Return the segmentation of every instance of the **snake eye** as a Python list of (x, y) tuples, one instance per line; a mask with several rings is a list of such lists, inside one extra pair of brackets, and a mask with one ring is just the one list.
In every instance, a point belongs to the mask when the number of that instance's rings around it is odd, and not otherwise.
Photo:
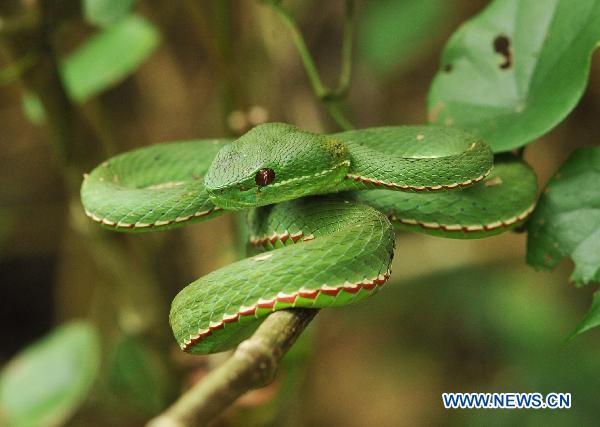
[(255, 181), (258, 186), (266, 186), (272, 183), (275, 179), (275, 173), (273, 169), (267, 168), (265, 168), (258, 171), (255, 176)]

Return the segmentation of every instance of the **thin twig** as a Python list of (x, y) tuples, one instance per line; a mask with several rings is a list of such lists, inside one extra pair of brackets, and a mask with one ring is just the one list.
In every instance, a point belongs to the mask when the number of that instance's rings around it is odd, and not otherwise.
[(274, 379), (281, 359), (319, 310), (313, 309), (295, 309), (275, 312), (268, 317), (250, 338), (242, 342), (228, 360), (210, 373), (200, 382), (183, 394), (170, 408), (147, 424), (148, 427), (185, 427), (193, 425), (205, 425), (212, 420), (243, 394), (251, 389), (265, 386)]
[(324, 100), (323, 102), (325, 107), (329, 114), (343, 130), (350, 130), (355, 129), (351, 122), (347, 119), (342, 110), (339, 102), (334, 100)]
[(292, 38), (297, 49), (311, 85), (318, 98), (322, 99), (329, 95), (329, 90), (324, 84), (321, 79), (314, 60), (307, 46), (303, 36), (295, 20), (286, 9), (279, 4), (273, 3), (267, 3), (281, 18), (291, 32)]
[(341, 128), (345, 130), (353, 129), (351, 122), (346, 118), (342, 110), (339, 102), (347, 93), (350, 83), (351, 78), (354, 10), (354, 0), (346, 0), (346, 6), (342, 50), (342, 62), (339, 82), (337, 88), (333, 90), (323, 83), (315, 63), (297, 23), (290, 13), (277, 2), (264, 2), (270, 7), (279, 15), (291, 32), (294, 43), (300, 56), (301, 61), (315, 94), (321, 101), (330, 115), (338, 125)]
[(343, 37), (342, 52), (342, 62), (340, 76), (338, 86), (333, 94), (336, 99), (340, 99), (344, 97), (349, 89), (352, 73), (352, 59), (353, 49), (354, 27), (354, 0), (346, 0), (345, 16)]

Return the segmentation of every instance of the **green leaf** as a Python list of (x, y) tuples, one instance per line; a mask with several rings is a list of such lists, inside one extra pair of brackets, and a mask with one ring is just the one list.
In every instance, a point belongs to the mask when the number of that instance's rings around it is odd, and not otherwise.
[(61, 66), (61, 73), (70, 96), (77, 102), (83, 102), (125, 79), (137, 69), (157, 47), (160, 41), (159, 31), (149, 22), (139, 16), (131, 15), (126, 18), (105, 29), (96, 35), (85, 41), (83, 45), (65, 59)]
[(378, 0), (380, 1), (367, 2), (359, 24), (358, 47), (361, 55), (370, 66), (378, 72), (387, 73), (392, 72), (400, 66), (412, 62), (431, 44), (432, 36), (438, 33), (450, 8), (450, 2), (435, 0)]
[(127, 15), (131, 10), (136, 1), (137, 0), (83, 0), (83, 11), (86, 21), (91, 24), (103, 27), (107, 26), (117, 21)]
[(31, 92), (25, 92), (22, 97), (22, 107), (24, 112), (29, 121), (35, 125), (39, 126), (45, 123), (46, 117), (46, 113), (43, 105), (41, 101), (38, 96)]
[(124, 337), (116, 344), (111, 358), (110, 383), (112, 392), (129, 407), (133, 406), (149, 416), (160, 412), (166, 405), (169, 397), (168, 392), (172, 387), (169, 376), (159, 358), (142, 340), (134, 337)]
[[(61, 63), (60, 71), (68, 94), (74, 101), (82, 103), (122, 81), (136, 70), (158, 46), (160, 41), (160, 35), (157, 29), (150, 23), (139, 16), (131, 15), (87, 40)], [(45, 122), (45, 112), (44, 107), (38, 97), (32, 93), (25, 93), (22, 100), (24, 110), (27, 117), (33, 124), (40, 125)]]
[(587, 331), (595, 327), (600, 326), (600, 291), (596, 291), (594, 295), (591, 307), (586, 316), (580, 323), (576, 328), (570, 338), (574, 338), (575, 336)]
[(95, 328), (87, 322), (73, 322), (57, 328), (49, 335), (31, 345), (9, 362), (3, 369), (0, 375), (0, 425), (41, 427), (61, 425), (69, 418), (86, 398), (97, 375), (100, 361), (100, 346)]
[(495, 0), (481, 13), (466, 23), (452, 36), (444, 50), (441, 69), (436, 76), (429, 93), (428, 106), (430, 122), (458, 126), (481, 137), (491, 145), (495, 152), (511, 150), (524, 145), (539, 137), (557, 125), (576, 105), (584, 92), (589, 73), (591, 56), (600, 39), (600, 0)]
[(591, 281), (600, 281), (600, 147), (576, 150), (561, 167), (545, 188), (528, 226), (529, 232), (528, 237), (527, 260), (529, 264), (544, 270), (552, 269), (564, 256), (571, 256), (576, 266), (571, 278), (576, 284), (585, 284)]

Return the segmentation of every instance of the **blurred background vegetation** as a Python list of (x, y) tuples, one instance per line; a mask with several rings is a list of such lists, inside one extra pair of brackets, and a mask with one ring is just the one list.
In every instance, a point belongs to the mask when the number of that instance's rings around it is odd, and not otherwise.
[[(82, 175), (109, 156), (128, 149), (166, 141), (237, 135), (263, 121), (284, 121), (319, 133), (338, 129), (312, 91), (287, 28), (270, 8), (252, 0), (192, 0), (64, 1), (2, 0), (0, 15), (0, 293), (1, 360), (4, 364), (28, 345), (75, 318), (86, 321), (71, 324), (26, 354), (40, 366), (19, 374), (23, 360), (5, 366), (17, 380), (0, 384), (0, 420), (21, 419), (23, 425), (124, 426), (142, 425), (226, 356), (196, 357), (180, 353), (167, 323), (170, 300), (186, 283), (240, 257), (239, 224), (232, 215), (167, 233), (126, 236), (102, 230), (85, 217), (77, 195)], [(600, 414), (597, 398), (600, 387), (600, 331), (594, 330), (566, 344), (566, 339), (588, 308), (592, 290), (568, 287), (569, 260), (552, 273), (537, 273), (525, 264), (525, 234), (509, 233), (481, 241), (446, 240), (415, 234), (399, 234), (391, 284), (378, 296), (356, 307), (323, 310), (288, 357), (275, 384), (244, 396), (216, 425), (344, 425), (594, 425)], [(438, 67), (442, 46), (455, 29), (488, 3), (482, 0), (380, 0), (357, 2), (353, 76), (344, 108), (355, 127), (426, 122), (426, 93)], [(600, 136), (600, 57), (595, 56), (588, 91), (569, 118), (526, 150), (525, 158), (534, 166), (543, 185), (574, 148), (595, 143)], [(289, 1), (284, 4), (298, 21), (325, 82), (335, 86), (339, 74), (344, 2)], [(572, 392), (573, 409), (560, 411), (444, 411), (440, 397), (443, 391), (505, 391)], [(45, 391), (61, 395), (47, 407), (38, 407)], [(69, 378), (79, 384), (75, 389), (61, 390)], [(53, 360), (65, 369), (49, 369)], [(103, 9), (103, 3), (123, 7)]]

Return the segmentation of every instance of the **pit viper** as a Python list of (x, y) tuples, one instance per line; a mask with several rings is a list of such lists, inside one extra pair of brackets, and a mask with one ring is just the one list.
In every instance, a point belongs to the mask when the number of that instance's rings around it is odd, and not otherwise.
[(173, 301), (169, 320), (177, 341), (183, 351), (202, 354), (227, 350), (251, 334), (272, 311), (295, 307), (327, 307), (351, 304), (377, 292), (389, 279), (395, 244), (394, 228), (454, 238), (479, 238), (497, 234), (521, 224), (533, 210), (536, 193), (536, 176), (524, 161), (510, 157), (495, 159), (488, 144), (453, 127), (407, 126), (369, 128), (326, 135), (312, 133), (284, 123), (266, 123), (252, 129), (237, 139), (196, 140), (153, 145), (123, 153), (105, 161), (84, 178), (80, 194), (86, 215), (106, 228), (127, 232), (159, 231), (206, 220), (230, 211), (247, 210), (251, 242), (258, 253), (206, 275), (182, 289)]

